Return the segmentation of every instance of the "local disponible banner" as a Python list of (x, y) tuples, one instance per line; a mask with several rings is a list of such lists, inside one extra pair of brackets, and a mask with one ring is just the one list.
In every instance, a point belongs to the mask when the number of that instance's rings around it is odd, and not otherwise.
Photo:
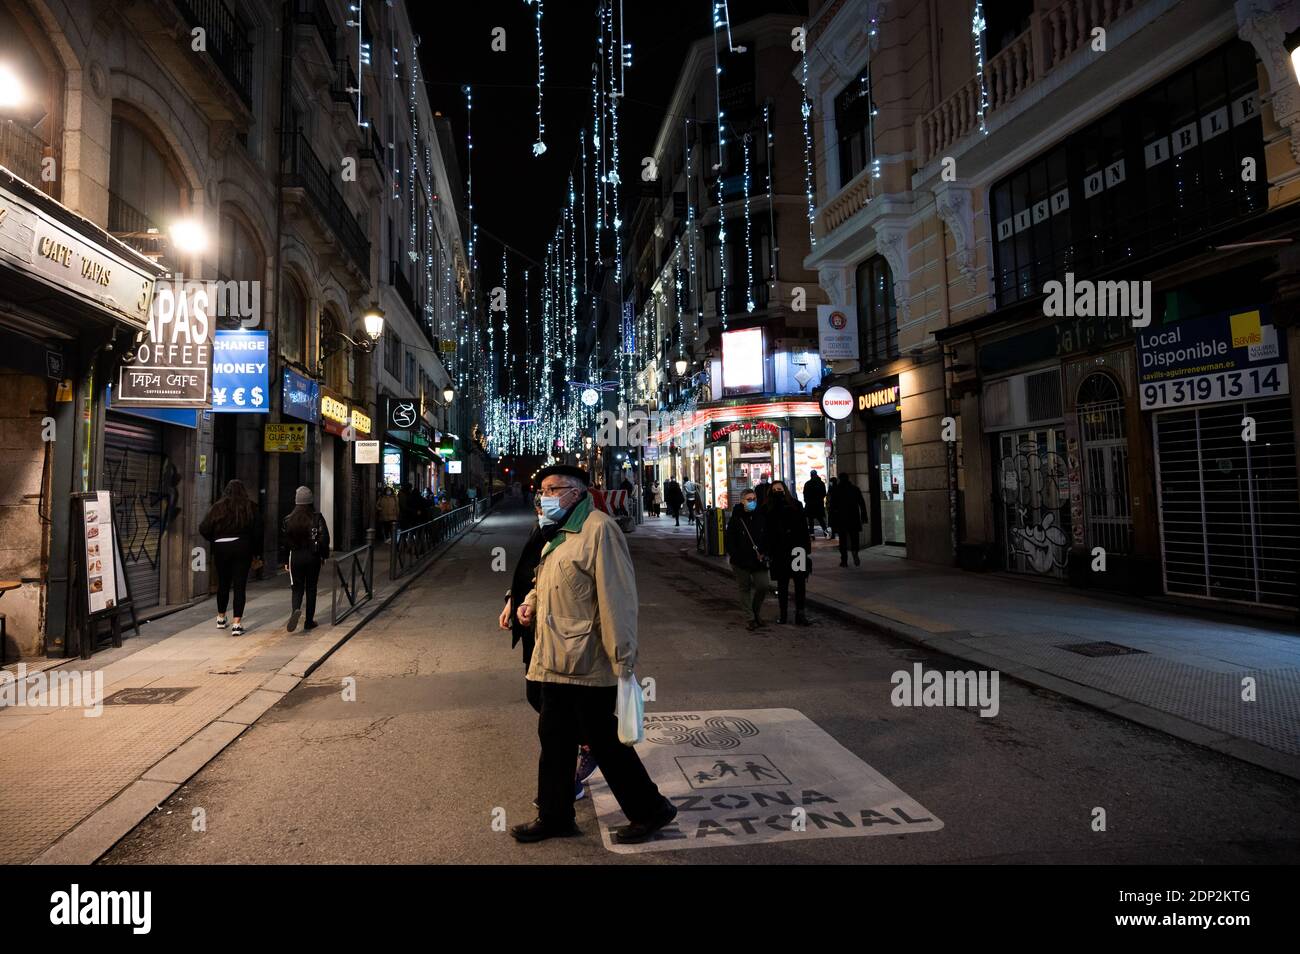
[(1144, 410), (1283, 396), (1290, 393), (1284, 331), (1276, 328), (1263, 308), (1171, 323), (1139, 332), (1137, 340), (1140, 407)]
[(208, 292), (201, 283), (160, 283), (155, 290), (145, 330), (141, 331), (120, 369), (118, 386), (113, 393), (114, 401), (121, 406), (210, 408), (210, 376), (212, 364), (211, 305)]
[(824, 361), (841, 360), (859, 360), (859, 352), (856, 313), (852, 308), (833, 305), (818, 305), (819, 350)]
[(213, 343), (212, 411), (228, 413), (269, 413), (269, 333), (265, 331), (217, 330)]

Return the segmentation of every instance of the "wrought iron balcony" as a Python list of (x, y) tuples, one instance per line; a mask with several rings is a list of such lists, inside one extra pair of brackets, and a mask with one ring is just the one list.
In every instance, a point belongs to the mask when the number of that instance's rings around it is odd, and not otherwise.
[(253, 103), (252, 90), (252, 61), (251, 48), (236, 17), (222, 0), (176, 0), (176, 6), (190, 25), (204, 30), (206, 51), (233, 86), (245, 104), (251, 108)]
[(167, 238), (155, 222), (143, 212), (128, 203), (117, 194), (110, 191), (109, 200), (108, 231), (115, 237), (156, 261), (160, 260), (166, 253)]
[(31, 185), (57, 199), (57, 181), (42, 181), (42, 160), (47, 157), (57, 157), (54, 148), (36, 133), (19, 123), (11, 119), (0, 122), (0, 163)]
[(369, 276), (370, 244), (365, 230), (353, 215), (327, 169), (314, 152), (301, 132), (287, 135), (284, 147), (284, 166), (281, 172), (281, 187), (286, 188), (301, 188), (317, 211), (333, 232), (348, 255), (364, 275)]
[(296, 23), (315, 27), (330, 62), (337, 60), (337, 26), (324, 0), (294, 0), (293, 16)]

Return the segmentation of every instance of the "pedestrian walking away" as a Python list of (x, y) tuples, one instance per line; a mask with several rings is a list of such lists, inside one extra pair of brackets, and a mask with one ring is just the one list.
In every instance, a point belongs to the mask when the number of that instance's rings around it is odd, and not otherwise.
[(763, 513), (766, 539), (766, 550), (770, 560), (770, 573), (776, 589), (779, 611), (778, 623), (788, 623), (788, 594), (790, 582), (794, 580), (796, 625), (809, 625), (806, 615), (806, 581), (811, 571), (811, 535), (803, 506), (788, 493), (784, 481), (773, 481)]
[(699, 486), (692, 478), (688, 476), (682, 487), (685, 497), (688, 516), (693, 522), (697, 514), (697, 509), (699, 505)]
[(809, 478), (804, 484), (802, 489), (803, 501), (807, 522), (807, 526), (810, 536), (814, 530), (814, 524), (819, 523), (825, 536), (830, 536), (827, 527), (826, 501), (827, 491), (826, 486), (819, 476), (816, 470), (812, 470)]
[[(500, 628), (512, 632), (511, 646), (522, 645), (522, 660), (525, 673), (525, 696), (530, 706), (540, 715), (542, 706), (542, 684), (528, 679), (527, 673), (535, 645), (535, 626), (521, 624), (516, 613), (518, 603), (531, 589), (535, 571), (541, 555), (542, 548), (560, 533), (560, 525), (541, 512), (539, 499), (535, 498), (534, 507), (538, 516), (538, 524), (534, 527), (519, 556), (512, 575), (511, 586), (505, 595), (505, 603), (498, 621)], [(589, 746), (581, 745), (578, 752), (578, 763), (575, 772), (575, 800), (585, 796), (584, 783), (598, 766)]]
[(763, 544), (765, 538), (763, 514), (759, 511), (755, 489), (747, 489), (742, 494), (742, 499), (734, 508), (725, 530), (725, 545), (738, 587), (741, 606), (747, 617), (746, 628), (752, 631), (762, 626), (761, 607), (771, 586)]
[(391, 539), (399, 514), (398, 500), (391, 487), (386, 486), (382, 490), (376, 504), (377, 518), (381, 534), (381, 540), (386, 543)]
[(841, 475), (831, 497), (832, 518), (840, 538), (839, 546), (841, 558), (840, 565), (846, 567), (848, 554), (852, 552), (855, 565), (860, 565), (860, 529), (868, 520), (865, 502), (860, 490), (854, 485), (849, 475)]
[(535, 643), (527, 678), (542, 683), (542, 706), (538, 728), (542, 751), (538, 770), (539, 814), (533, 822), (512, 827), (511, 834), (520, 843), (581, 834), (575, 823), (573, 792), (573, 754), (579, 741), (585, 739), (601, 768), (602, 775), (629, 822), (612, 833), (616, 843), (643, 842), (676, 817), (677, 810), (651, 780), (634, 748), (619, 741), (615, 712), (619, 678), (633, 678), (637, 657), (637, 591), (633, 565), (624, 536), (614, 519), (594, 507), (585, 471), (564, 464), (541, 470), (539, 506), (543, 515), (561, 526), (560, 533), (543, 546), (532, 588), (516, 612), (521, 624), (535, 626)]
[(664, 501), (668, 508), (669, 515), (675, 520), (674, 526), (680, 526), (681, 509), (685, 500), (685, 495), (680, 484), (674, 479), (670, 478), (664, 484)]
[(249, 496), (242, 481), (234, 479), (227, 483), (222, 496), (212, 506), (199, 527), (200, 534), (212, 544), (212, 554), (217, 573), (217, 628), (224, 629), (227, 624), (227, 609), (233, 591), (231, 636), (241, 636), (244, 632), (242, 620), (246, 599), (246, 588), (249, 572), (254, 560), (262, 554), (262, 519), (256, 505)]
[(295, 506), (282, 524), (280, 559), (290, 576), (291, 592), (291, 610), (286, 631), (295, 632), (305, 598), (304, 632), (317, 627), (314, 616), (320, 570), (331, 549), (329, 530), (323, 516), (314, 509), (314, 495), (310, 488), (301, 485), (295, 492)]

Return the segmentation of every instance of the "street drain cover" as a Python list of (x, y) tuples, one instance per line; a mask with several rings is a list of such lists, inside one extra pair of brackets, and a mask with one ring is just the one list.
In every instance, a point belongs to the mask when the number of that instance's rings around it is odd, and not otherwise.
[(1133, 654), (1145, 654), (1145, 651), (1107, 641), (1094, 642), (1064, 645), (1060, 648), (1085, 656), (1092, 657), (1115, 656)]
[(193, 691), (195, 687), (178, 687), (174, 688), (152, 687), (145, 688), (128, 688), (120, 690), (106, 697), (104, 701), (104, 705), (136, 705), (171, 704)]

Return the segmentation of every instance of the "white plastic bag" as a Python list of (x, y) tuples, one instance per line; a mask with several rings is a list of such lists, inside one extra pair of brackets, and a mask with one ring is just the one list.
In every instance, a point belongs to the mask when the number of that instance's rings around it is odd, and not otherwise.
[(623, 744), (631, 746), (643, 740), (644, 736), (643, 718), (644, 714), (644, 704), (640, 685), (633, 674), (629, 676), (620, 675), (617, 689), (616, 708), (615, 713), (618, 725), (618, 738)]

